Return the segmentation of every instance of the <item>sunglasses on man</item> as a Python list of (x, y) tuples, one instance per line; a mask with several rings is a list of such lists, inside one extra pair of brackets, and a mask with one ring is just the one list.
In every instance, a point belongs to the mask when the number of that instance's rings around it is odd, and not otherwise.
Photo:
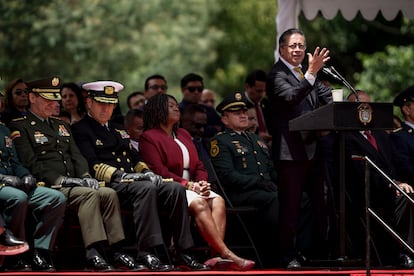
[(201, 86), (192, 87), (194, 86), (189, 86), (185, 88), (191, 93), (194, 93), (196, 90), (201, 93), (204, 89), (204, 88), (205, 87)]

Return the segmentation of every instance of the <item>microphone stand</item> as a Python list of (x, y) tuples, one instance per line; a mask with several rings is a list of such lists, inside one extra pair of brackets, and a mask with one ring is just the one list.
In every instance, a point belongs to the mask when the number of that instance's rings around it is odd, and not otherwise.
[(350, 89), (355, 96), (356, 97), (356, 101), (359, 102), (359, 99), (357, 91), (354, 88), (333, 66), (331, 66), (330, 69), (336, 76), (338, 80), (339, 80), (349, 89)]

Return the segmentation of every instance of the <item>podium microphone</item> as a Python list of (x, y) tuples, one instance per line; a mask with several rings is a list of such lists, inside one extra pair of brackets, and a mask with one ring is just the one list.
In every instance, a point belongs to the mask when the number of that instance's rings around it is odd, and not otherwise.
[(332, 77), (337, 80), (341, 81), (348, 89), (350, 89), (355, 96), (356, 97), (356, 101), (359, 102), (359, 99), (358, 94), (351, 84), (332, 66), (328, 67), (330, 68), (324, 67), (323, 66), (322, 71), (326, 74)]
[(332, 77), (337, 80), (342, 81), (342, 80), (338, 75), (331, 71), (333, 70), (331, 69), (332, 67), (331, 68), (323, 67), (322, 70), (324, 73)]

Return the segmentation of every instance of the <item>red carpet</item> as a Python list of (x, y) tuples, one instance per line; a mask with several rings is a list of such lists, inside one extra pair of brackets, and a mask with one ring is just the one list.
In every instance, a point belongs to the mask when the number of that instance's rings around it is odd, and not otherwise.
[[(48, 273), (42, 272), (2, 272), (0, 275), (5, 275), (16, 276), (21, 275), (25, 276), (38, 275), (57, 275), (68, 276), (72, 275), (77, 276), (101, 276), (124, 275), (143, 275), (141, 276), (150, 275), (188, 275), (186, 276), (195, 275), (309, 275), (309, 276), (313, 275), (317, 276), (322, 275), (357, 276), (363, 276), (368, 275), (366, 270), (362, 269), (354, 270), (336, 270), (332, 269), (310, 270), (305, 270), (289, 271), (282, 269), (277, 270), (254, 270), (242, 272), (232, 271), (219, 271), (197, 272), (184, 272), (180, 271), (170, 272), (108, 272), (104, 273), (79, 271), (72, 271)], [(380, 270), (374, 269), (369, 271), (371, 276), (414, 276), (414, 270)]]

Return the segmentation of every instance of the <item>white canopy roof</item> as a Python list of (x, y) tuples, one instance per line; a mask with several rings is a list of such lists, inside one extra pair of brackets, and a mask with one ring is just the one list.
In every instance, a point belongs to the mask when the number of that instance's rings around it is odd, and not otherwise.
[[(277, 35), (276, 45), (281, 33), (290, 28), (298, 28), (298, 16), (301, 10), (309, 21), (310, 20), (314, 19), (320, 10), (325, 19), (333, 19), (337, 14), (340, 11), (343, 17), (348, 21), (353, 20), (359, 11), (366, 20), (374, 20), (380, 11), (386, 20), (394, 20), (400, 10), (406, 18), (413, 19), (414, 17), (414, 0), (278, 0), (279, 9), (276, 17)], [(277, 56), (277, 48), (276, 46), (275, 57)]]

